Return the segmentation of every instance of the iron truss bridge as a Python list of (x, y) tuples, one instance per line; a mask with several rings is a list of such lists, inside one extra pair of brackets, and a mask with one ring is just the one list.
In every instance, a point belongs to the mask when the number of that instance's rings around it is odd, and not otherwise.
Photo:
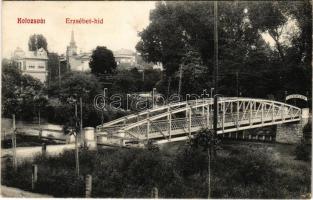
[[(213, 113), (214, 103), (212, 98), (205, 98), (207, 99), (194, 100), (170, 104), (123, 117), (98, 126), (96, 130), (98, 144), (117, 144), (125, 146), (133, 144), (142, 144), (150, 140), (158, 144), (190, 139), (197, 131), (204, 128), (213, 129)], [(261, 127), (285, 123), (296, 122), (301, 120), (301, 109), (291, 105), (280, 102), (264, 99), (232, 97), (219, 98), (217, 106), (218, 112), (218, 121), (217, 119), (218, 134), (233, 132)]]

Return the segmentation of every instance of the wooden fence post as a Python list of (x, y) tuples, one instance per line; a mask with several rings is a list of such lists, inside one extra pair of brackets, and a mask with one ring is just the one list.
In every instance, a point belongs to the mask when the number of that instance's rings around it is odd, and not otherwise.
[(158, 188), (157, 187), (153, 187), (151, 193), (151, 198), (158, 198)]
[(85, 196), (86, 198), (90, 198), (91, 197), (92, 189), (92, 177), (91, 175), (87, 175), (86, 177), (85, 188)]
[(32, 190), (34, 190), (36, 186), (38, 176), (37, 178), (37, 176), (38, 168), (36, 164), (32, 165)]

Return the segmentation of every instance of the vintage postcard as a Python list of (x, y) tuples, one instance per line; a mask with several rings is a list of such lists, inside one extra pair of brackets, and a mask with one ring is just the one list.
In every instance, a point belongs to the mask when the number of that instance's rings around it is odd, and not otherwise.
[(312, 1), (306, 0), (291, 1), (2, 1), (1, 96), (1, 197), (80, 198), (128, 198), (239, 199), (311, 199), (312, 186), (311, 182), (312, 88)]

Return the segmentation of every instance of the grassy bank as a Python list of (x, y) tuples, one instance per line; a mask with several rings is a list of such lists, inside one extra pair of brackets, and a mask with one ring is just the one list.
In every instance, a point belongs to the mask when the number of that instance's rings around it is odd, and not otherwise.
[[(38, 165), (38, 184), (35, 192), (47, 194), (59, 197), (78, 197), (84, 195), (84, 178), (86, 174), (91, 174), (93, 179), (92, 197), (139, 198), (149, 198), (152, 187), (157, 187), (159, 191), (159, 197), (166, 198), (207, 198), (207, 153), (201, 149), (193, 149), (183, 143), (169, 146), (163, 146), (159, 152), (152, 152), (141, 149), (104, 149), (96, 151), (81, 151), (80, 155), (81, 171), (81, 177), (77, 178), (75, 172), (74, 151), (68, 151), (57, 157), (37, 157), (34, 162)], [(223, 143), (217, 157), (211, 164), (211, 197), (216, 198), (298, 198), (310, 192), (311, 168), (310, 162), (295, 160), (294, 151), (295, 145), (283, 145), (254, 143), (250, 144), (244, 143)], [(15, 173), (9, 162), (6, 168), (2, 169), (2, 184), (27, 190), (31, 189), (31, 162), (24, 162)]]

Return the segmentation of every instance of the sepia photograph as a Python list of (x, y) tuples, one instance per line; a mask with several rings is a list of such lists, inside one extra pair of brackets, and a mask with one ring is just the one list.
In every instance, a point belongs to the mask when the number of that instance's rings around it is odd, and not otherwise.
[(3, 0), (2, 5), (1, 22), (1, 198), (45, 198), (192, 199), (311, 199), (312, 185), (312, 52), (312, 0), (274, 1), (46, 1), (19, 1)]

